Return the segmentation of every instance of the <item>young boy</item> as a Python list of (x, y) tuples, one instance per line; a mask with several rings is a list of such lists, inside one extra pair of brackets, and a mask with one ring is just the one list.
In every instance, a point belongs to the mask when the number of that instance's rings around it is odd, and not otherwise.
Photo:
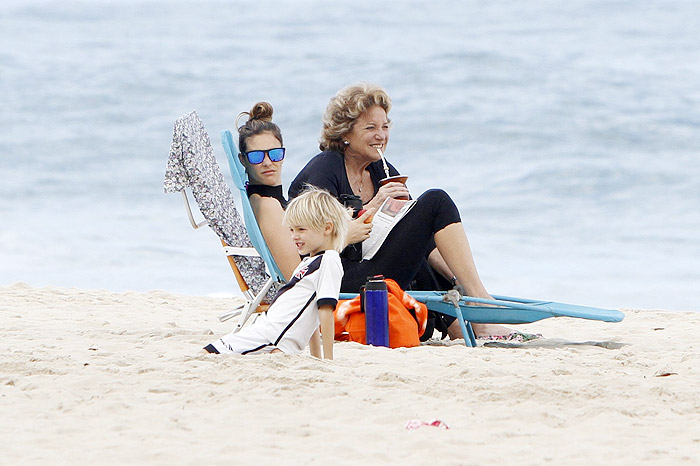
[(246, 354), (279, 351), (290, 354), (300, 354), (309, 343), (312, 356), (321, 357), (318, 328), (320, 323), (323, 336), (323, 356), (331, 360), (334, 331), (333, 311), (337, 302), (343, 271), (339, 255), (345, 243), (349, 219), (349, 214), (341, 204), (326, 191), (311, 188), (291, 201), (285, 210), (284, 224), (289, 227), (292, 239), (301, 257), (306, 256), (295, 270), (291, 279), (278, 293), (267, 311), (259, 316), (255, 322), (236, 333), (232, 333), (203, 348), (210, 353), (235, 353)]

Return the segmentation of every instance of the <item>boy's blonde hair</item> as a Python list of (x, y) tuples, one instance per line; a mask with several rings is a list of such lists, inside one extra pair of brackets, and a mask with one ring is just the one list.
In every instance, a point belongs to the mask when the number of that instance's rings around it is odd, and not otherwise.
[(327, 221), (333, 225), (331, 236), (333, 249), (340, 252), (344, 249), (347, 235), (350, 214), (338, 200), (327, 191), (307, 185), (302, 193), (291, 201), (286, 208), (283, 220), (283, 224), (287, 226), (302, 226), (317, 230), (324, 230)]

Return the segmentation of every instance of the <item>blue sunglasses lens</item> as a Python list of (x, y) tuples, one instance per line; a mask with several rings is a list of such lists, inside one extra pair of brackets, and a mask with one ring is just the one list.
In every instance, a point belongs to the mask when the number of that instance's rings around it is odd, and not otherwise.
[(276, 162), (281, 161), (284, 157), (285, 153), (285, 149), (283, 148), (275, 148), (277, 149), (272, 149), (268, 151), (268, 155), (269, 155), (271, 161)]
[(263, 151), (250, 151), (246, 153), (246, 155), (249, 162), (249, 163), (254, 164), (259, 164), (263, 161), (265, 156), (265, 152)]
[(264, 150), (257, 150), (246, 152), (246, 156), (250, 164), (258, 164), (262, 163), (266, 154), (268, 155), (271, 161), (276, 162), (283, 160), (285, 153), (285, 148), (274, 148), (276, 149)]

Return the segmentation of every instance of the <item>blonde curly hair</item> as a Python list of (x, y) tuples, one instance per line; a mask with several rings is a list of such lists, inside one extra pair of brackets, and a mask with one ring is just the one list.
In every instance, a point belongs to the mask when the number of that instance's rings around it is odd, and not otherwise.
[(330, 99), (323, 117), (323, 127), (319, 143), (320, 150), (334, 150), (344, 153), (345, 147), (341, 138), (351, 131), (357, 118), (374, 105), (378, 105), (388, 114), (391, 108), (391, 100), (385, 90), (379, 86), (369, 83), (362, 82), (346, 87), (338, 91), (336, 95)]

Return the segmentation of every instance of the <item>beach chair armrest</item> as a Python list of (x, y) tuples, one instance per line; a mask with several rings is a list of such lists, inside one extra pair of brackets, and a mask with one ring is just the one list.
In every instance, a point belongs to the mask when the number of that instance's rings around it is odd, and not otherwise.
[(260, 257), (260, 256), (256, 249), (252, 247), (239, 247), (225, 246), (223, 249), (224, 254), (227, 256), (237, 256), (256, 257)]
[(194, 215), (191, 208), (186, 191), (184, 188), (181, 192), (184, 202), (186, 211), (191, 225), (193, 229), (197, 229), (210, 223), (207, 220), (197, 223), (194, 218)]

